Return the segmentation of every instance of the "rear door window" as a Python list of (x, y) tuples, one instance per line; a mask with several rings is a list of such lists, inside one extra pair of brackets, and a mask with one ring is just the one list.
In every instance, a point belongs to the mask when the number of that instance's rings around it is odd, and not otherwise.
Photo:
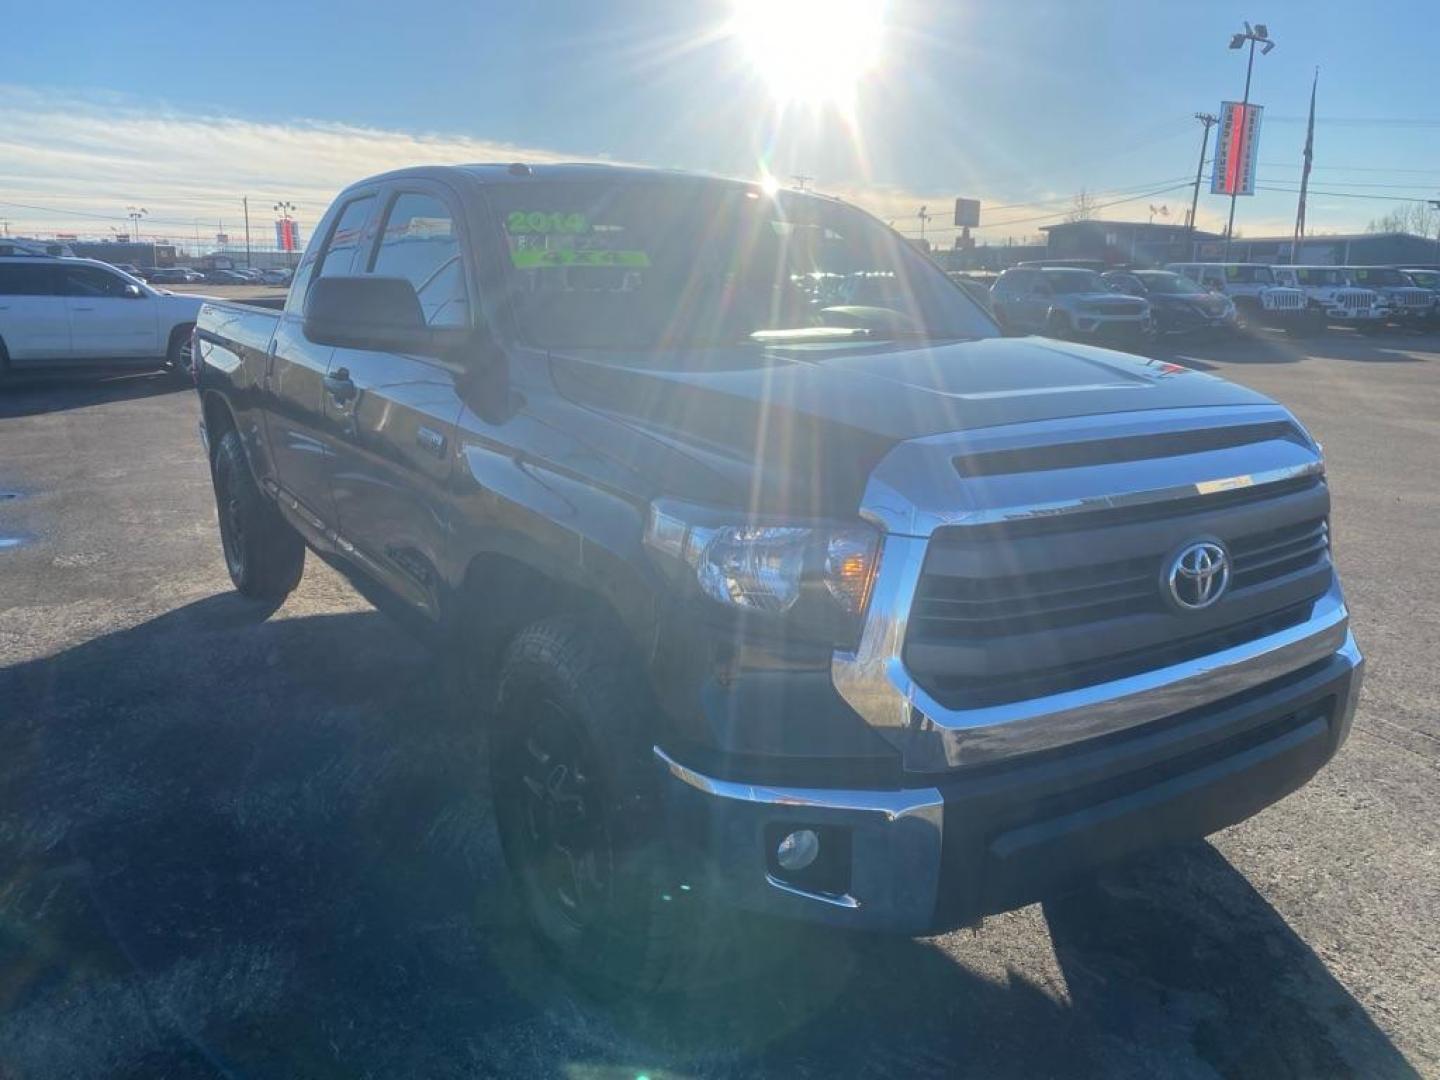
[(106, 298), (124, 297), (130, 282), (118, 275), (97, 267), (85, 266), (66, 266), (61, 269), (61, 294), (73, 297)]
[(387, 214), (370, 270), (374, 275), (405, 278), (414, 287), (427, 323), (433, 327), (463, 327), (469, 325), (469, 303), (459, 236), (453, 214), (438, 198), (425, 194), (405, 191), (396, 197)]
[(53, 271), (49, 265), (30, 265), (29, 264), (0, 264), (0, 295), (11, 296), (44, 296), (57, 294)]
[(351, 200), (344, 206), (333, 227), (325, 238), (320, 253), (313, 259), (307, 258), (296, 272), (286, 307), (287, 312), (302, 309), (305, 294), (312, 277), (344, 276), (354, 272), (354, 256), (372, 214), (376, 199), (373, 195), (364, 195)]

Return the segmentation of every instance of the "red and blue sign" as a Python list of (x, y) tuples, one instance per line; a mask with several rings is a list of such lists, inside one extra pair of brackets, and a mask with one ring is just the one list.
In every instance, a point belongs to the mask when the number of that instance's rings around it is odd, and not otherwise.
[(1255, 178), (1261, 117), (1263, 106), (1226, 101), (1222, 103), (1217, 133), (1211, 189), (1211, 194), (1234, 195), (1253, 195), (1255, 191)]

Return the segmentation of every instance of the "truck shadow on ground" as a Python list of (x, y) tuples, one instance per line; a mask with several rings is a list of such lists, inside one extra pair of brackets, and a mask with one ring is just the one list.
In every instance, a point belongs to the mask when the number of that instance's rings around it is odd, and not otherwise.
[[(849, 936), (769, 923), (749, 923), (726, 949), (740, 962), (731, 975), (686, 994), (651, 1000), (575, 989), (536, 956), (507, 892), (488, 808), (476, 714), (455, 701), (440, 667), (376, 613), (294, 617), (223, 594), (0, 675), (0, 1076), (417, 1076), (1051, 1075), (1408, 1076), (1414, 1072), (1355, 1000), (1240, 874), (1207, 844), (1154, 855), (1047, 904), (932, 943)], [(1045, 955), (1051, 945), (1059, 968), (1052, 980), (1019, 971), (1006, 957)]]
[(140, 399), (188, 390), (193, 394), (188, 385), (166, 372), (154, 372), (111, 374), (78, 371), (64, 376), (18, 374), (0, 375), (0, 419), (28, 417), (117, 402)]

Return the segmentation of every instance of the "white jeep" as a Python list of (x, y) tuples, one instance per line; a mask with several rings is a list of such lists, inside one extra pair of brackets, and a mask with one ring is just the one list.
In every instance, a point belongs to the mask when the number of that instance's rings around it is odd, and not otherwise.
[(1358, 325), (1362, 328), (1382, 328), (1392, 313), (1387, 300), (1374, 290), (1352, 286), (1343, 268), (1331, 266), (1276, 266), (1272, 268), (1277, 285), (1300, 289), (1304, 293), (1311, 309), (1323, 313), (1327, 321)]

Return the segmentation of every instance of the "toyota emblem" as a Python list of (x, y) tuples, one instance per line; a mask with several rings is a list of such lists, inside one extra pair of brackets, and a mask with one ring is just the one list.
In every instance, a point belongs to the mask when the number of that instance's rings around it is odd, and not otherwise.
[(1224, 547), (1215, 541), (1197, 541), (1184, 546), (1170, 561), (1165, 576), (1171, 600), (1183, 611), (1198, 611), (1209, 607), (1220, 599), (1229, 584), (1230, 572), (1230, 558)]

